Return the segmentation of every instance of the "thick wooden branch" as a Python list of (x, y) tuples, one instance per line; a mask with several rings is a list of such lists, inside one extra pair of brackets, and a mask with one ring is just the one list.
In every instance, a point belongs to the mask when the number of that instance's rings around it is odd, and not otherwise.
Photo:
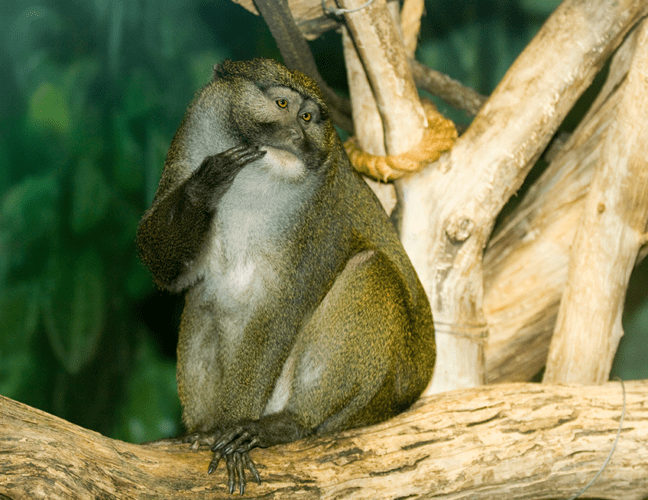
[(648, 220), (648, 115), (648, 21), (644, 21), (639, 29), (638, 39), (623, 95), (615, 118), (607, 131), (596, 173), (585, 203), (585, 207), (570, 254), (569, 278), (562, 298), (556, 328), (551, 343), (544, 380), (550, 383), (601, 383), (607, 380), (617, 346), (623, 333), (621, 322), (626, 290)]
[[(380, 114), (384, 131), (384, 146), (387, 154), (394, 155), (406, 152), (418, 145), (422, 140), (427, 121), (426, 115), (420, 102), (398, 26), (388, 9), (385, 0), (375, 0), (372, 4), (355, 12), (345, 14), (346, 24), (359, 57), (362, 62)], [(354, 9), (363, 5), (363, 0), (340, 0), (340, 5), (346, 9)]]
[[(264, 481), (261, 485), (249, 484), (246, 496), (253, 498), (347, 498), (351, 499), (406, 498), (536, 499), (569, 497), (590, 481), (604, 462), (612, 446), (622, 411), (622, 394), (619, 382), (593, 387), (579, 387), (520, 384), (496, 385), (435, 395), (419, 402), (413, 409), (381, 425), (318, 438), (310, 438), (287, 445), (251, 452)], [(0, 494), (10, 498), (50, 499), (139, 498), (230, 498), (225, 486), (225, 474), (222, 468), (210, 476), (205, 473), (211, 454), (207, 451), (190, 451), (187, 445), (168, 446), (136, 445), (112, 440), (30, 407), (0, 396)], [(644, 498), (648, 493), (648, 407), (648, 381), (626, 382), (627, 406), (623, 429), (611, 462), (587, 494), (595, 497), (629, 500)]]
[(616, 114), (619, 103), (626, 87), (626, 79), (636, 40), (635, 29), (615, 54), (611, 64), (607, 80), (586, 116), (518, 206), (496, 230), (488, 244), (484, 257), (484, 310), (490, 332), (486, 350), (488, 382), (505, 382), (529, 380), (545, 365), (550, 339), (555, 325), (560, 301), (567, 279), (570, 250), (601, 151), (604, 137)]
[(613, 3), (602, 0), (566, 0), (555, 11), (534, 39), (516, 61), (450, 153), (433, 167), (403, 180), (402, 240), (430, 297), (437, 330), (438, 361), (430, 392), (480, 384), (484, 377), (479, 345), (487, 331), (482, 301), (483, 285), (482, 256), (496, 218), (504, 204), (517, 189), (569, 110), (629, 30), (648, 10), (648, 5), (643, 1), (629, 0)]
[[(350, 34), (346, 27), (342, 27), (342, 34), (343, 47), (352, 107), (355, 135), (358, 139), (360, 147), (371, 154), (385, 156), (384, 132), (381, 117), (367, 77), (365, 71)], [(391, 214), (397, 202), (396, 193), (393, 184), (386, 184), (365, 177), (367, 182), (379, 199), (388, 214)]]

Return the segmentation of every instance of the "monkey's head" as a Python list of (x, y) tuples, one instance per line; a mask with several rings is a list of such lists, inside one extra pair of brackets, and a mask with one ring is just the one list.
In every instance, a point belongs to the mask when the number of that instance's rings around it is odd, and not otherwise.
[(231, 94), (229, 117), (230, 131), (236, 140), (243, 144), (274, 148), (295, 155), (307, 168), (318, 169), (326, 162), (326, 156), (336, 149), (334, 144), (338, 139), (329, 117), (329, 111), (316, 82), (299, 71), (289, 69), (273, 60), (267, 59), (254, 59), (250, 61), (226, 61), (214, 68), (214, 76), (215, 84), (229, 87)]

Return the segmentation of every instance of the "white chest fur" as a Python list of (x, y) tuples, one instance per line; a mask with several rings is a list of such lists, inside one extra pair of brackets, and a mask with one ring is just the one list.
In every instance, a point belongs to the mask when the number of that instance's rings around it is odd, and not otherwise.
[(235, 180), (218, 204), (217, 213), (201, 263), (203, 278), (203, 299), (217, 304), (224, 322), (229, 322), (232, 329), (242, 329), (256, 308), (275, 293), (279, 287), (284, 263), (286, 233), (291, 230), (296, 216), (314, 188), (303, 166), (293, 156), (277, 150), (270, 150), (265, 157), (247, 166), (236, 176)]

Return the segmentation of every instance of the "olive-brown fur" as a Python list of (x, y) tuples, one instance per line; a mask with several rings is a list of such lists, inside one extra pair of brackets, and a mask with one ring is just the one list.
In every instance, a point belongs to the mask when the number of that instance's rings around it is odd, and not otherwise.
[(223, 63), (215, 69), (215, 79), (197, 94), (171, 144), (156, 197), (137, 230), (140, 252), (161, 287), (186, 293), (178, 346), (178, 386), (187, 431), (213, 437), (215, 457), (209, 469), (213, 470), (222, 456), (228, 463), (230, 489), (245, 487), (244, 466), (258, 477), (248, 453), (251, 448), (288, 442), (302, 437), (381, 422), (411, 406), (431, 379), (435, 356), (433, 321), (427, 297), (390, 221), (370, 189), (352, 169), (329, 118), (328, 109), (317, 86), (310, 78), (267, 59)]

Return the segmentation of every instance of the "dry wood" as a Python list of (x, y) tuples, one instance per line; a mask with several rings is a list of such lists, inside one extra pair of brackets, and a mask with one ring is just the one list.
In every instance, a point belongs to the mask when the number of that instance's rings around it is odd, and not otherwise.
[(413, 58), (410, 62), (414, 79), (418, 88), (439, 97), (448, 104), (458, 109), (465, 111), (469, 116), (475, 116), (487, 98), (470, 88), (442, 73), (427, 67)]
[[(310, 20), (318, 18), (324, 15), (321, 3), (321, 0), (288, 0), (289, 7), (294, 17), (297, 22)], [(233, 2), (238, 4), (254, 14), (259, 16), (259, 13), (255, 5), (253, 0), (232, 0)], [(335, 0), (326, 0), (325, 3), (329, 8), (333, 8), (337, 7)]]
[(484, 310), (490, 330), (486, 353), (488, 382), (521, 381), (531, 379), (545, 364), (550, 340), (556, 320), (560, 300), (567, 278), (570, 248), (600, 153), (603, 137), (616, 113), (617, 107), (625, 88), (625, 81), (636, 40), (635, 29), (614, 56), (606, 82), (586, 116), (541, 177), (537, 181), (514, 212), (497, 228), (488, 245), (484, 258)]
[[(498, 385), (437, 395), (418, 402), (415, 408), (383, 424), (252, 452), (263, 478), (263, 484), (249, 484), (246, 496), (253, 498), (340, 498), (359, 499), (416, 498), (527, 499), (564, 498), (575, 493), (595, 475), (610, 451), (618, 427), (622, 408), (622, 392), (618, 382), (594, 387), (578, 387), (519, 384)], [(0, 448), (4, 454), (0, 467), (0, 493), (10, 498), (84, 499), (105, 498), (227, 498), (224, 469), (220, 468), (211, 477), (205, 473), (211, 452), (190, 450), (187, 445), (168, 446), (136, 445), (112, 440), (30, 407), (0, 396)], [(645, 404), (648, 394), (648, 381), (627, 382), (627, 411), (620, 439), (609, 465), (587, 495), (613, 499), (634, 500), (648, 496), (648, 410)]]
[(482, 255), (496, 218), (504, 204), (517, 189), (568, 111), (628, 31), (648, 10), (648, 5), (641, 1), (626, 0), (621, 2), (566, 0), (556, 10), (510, 69), (464, 135), (459, 138), (451, 152), (431, 168), (413, 175), (402, 182), (404, 197), (402, 235), (403, 242), (430, 297), (437, 328), (438, 361), (430, 391), (442, 391), (457, 387), (478, 385), (485, 380), (484, 361), (481, 348), (482, 336), (487, 332), (482, 306), (483, 279), (482, 272)]
[(569, 278), (562, 297), (556, 328), (551, 343), (544, 380), (549, 383), (601, 383), (607, 380), (617, 346), (623, 333), (621, 322), (626, 289), (648, 221), (648, 118), (648, 21), (644, 21), (641, 26), (626, 85), (616, 116), (607, 132), (597, 165), (595, 177), (587, 197), (584, 210), (570, 254)]
[(421, 24), (421, 20), (425, 7), (424, 0), (404, 0), (401, 12), (401, 32), (406, 53), (409, 59), (413, 59), (416, 51)]
[[(371, 4), (356, 12), (345, 14), (346, 23), (370, 84), (381, 117), (384, 130), (384, 140), (386, 154), (400, 154), (412, 149), (421, 142), (427, 122), (426, 116), (418, 96), (409, 65), (408, 59), (395, 21), (387, 8), (385, 0), (376, 0)], [(345, 9), (354, 9), (365, 4), (363, 0), (340, 0), (340, 6)]]
[[(385, 156), (384, 135), (381, 117), (363, 66), (347, 29), (343, 26), (342, 33), (343, 47), (349, 87), (352, 105), (352, 113), (356, 136), (362, 149), (372, 154)], [(397, 202), (394, 186), (365, 178), (365, 180), (375, 193), (388, 214), (391, 214)]]

